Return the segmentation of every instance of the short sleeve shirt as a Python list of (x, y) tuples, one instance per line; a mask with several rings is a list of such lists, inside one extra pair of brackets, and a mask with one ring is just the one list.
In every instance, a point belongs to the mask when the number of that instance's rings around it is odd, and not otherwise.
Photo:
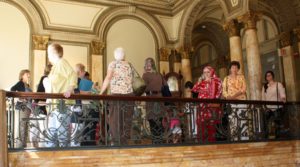
[[(245, 79), (243, 75), (239, 75), (234, 79), (229, 77), (225, 77), (224, 79), (223, 86), (223, 95), (226, 99), (228, 96), (232, 96), (234, 95), (238, 92), (243, 90), (244, 92), (246, 89), (246, 83)], [(241, 96), (236, 97), (238, 101), (239, 100), (246, 100), (246, 94), (239, 95)]]
[(110, 90), (112, 94), (129, 94), (133, 92), (132, 86), (133, 76), (133, 69), (132, 69), (130, 64), (126, 61), (114, 61), (109, 64), (108, 69), (113, 71), (113, 75), (111, 80), (110, 83)]

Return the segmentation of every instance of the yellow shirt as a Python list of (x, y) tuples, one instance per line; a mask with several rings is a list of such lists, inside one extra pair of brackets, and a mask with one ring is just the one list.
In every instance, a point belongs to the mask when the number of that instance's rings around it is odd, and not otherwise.
[[(237, 77), (235, 78), (228, 77), (228, 76), (224, 78), (223, 85), (223, 92), (222, 92), (224, 97), (227, 98), (229, 96), (233, 96), (240, 91), (245, 92), (246, 92), (246, 83), (245, 79), (243, 75), (237, 75)], [(246, 100), (246, 93), (236, 97), (236, 100)]]
[(64, 59), (62, 58), (54, 65), (53, 66), (49, 75), (49, 77), (51, 85), (51, 93), (65, 93), (71, 86), (75, 88), (77, 87), (77, 76), (75, 72), (68, 62)]

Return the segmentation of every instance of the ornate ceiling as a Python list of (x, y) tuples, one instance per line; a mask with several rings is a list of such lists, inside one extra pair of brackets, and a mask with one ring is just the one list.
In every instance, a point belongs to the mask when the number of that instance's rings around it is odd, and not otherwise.
[[(92, 4), (106, 5), (109, 6), (130, 6), (130, 5), (134, 6), (151, 11), (156, 12), (160, 14), (164, 14), (171, 15), (177, 12), (181, 9), (185, 7), (188, 3), (192, 2), (194, 0), (84, 0), (86, 1), (78, 0), (68, 0), (70, 3), (70, 1), (77, 2)], [(56, 0), (59, 1), (66, 1), (64, 0)]]

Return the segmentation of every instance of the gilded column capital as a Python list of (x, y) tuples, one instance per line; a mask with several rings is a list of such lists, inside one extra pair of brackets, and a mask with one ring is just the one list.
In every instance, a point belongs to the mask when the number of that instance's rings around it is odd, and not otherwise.
[(291, 37), (289, 32), (282, 32), (282, 34), (281, 32), (279, 36), (280, 38), (280, 46), (283, 47), (290, 46), (291, 44)]
[(238, 36), (240, 36), (240, 31), (242, 27), (242, 24), (240, 23), (235, 19), (231, 20), (227, 22), (223, 25), (223, 29), (228, 33), (229, 37)]
[(180, 52), (182, 60), (183, 59), (190, 59), (190, 55), (187, 53), (189, 52), (183, 51), (181, 52)]
[(160, 51), (160, 61), (169, 61), (170, 49), (166, 48), (161, 48)]
[(171, 55), (169, 60), (172, 59), (174, 63), (176, 62), (177, 63), (181, 63), (181, 61), (182, 57), (180, 56), (182, 56), (180, 51), (176, 49), (172, 49), (171, 51)]
[(298, 42), (300, 42), (300, 27), (296, 27), (298, 28), (293, 29), (294, 34), (297, 36)]
[(182, 47), (184, 46), (177, 48), (176, 50), (180, 53), (181, 57), (181, 59), (190, 59), (190, 55), (193, 51), (193, 47), (187, 46), (189, 47)]
[(103, 50), (105, 47), (105, 43), (100, 41), (94, 40), (91, 42), (92, 52), (92, 54), (95, 55), (101, 55), (103, 54)]
[(256, 24), (258, 20), (259, 22), (260, 18), (261, 20), (262, 14), (261, 12), (253, 11), (248, 11), (247, 13), (239, 17), (238, 16), (238, 20), (239, 22), (244, 24), (245, 29), (256, 29)]
[(49, 40), (50, 37), (45, 35), (32, 35), (33, 45), (34, 50), (46, 50), (47, 48), (47, 47)]

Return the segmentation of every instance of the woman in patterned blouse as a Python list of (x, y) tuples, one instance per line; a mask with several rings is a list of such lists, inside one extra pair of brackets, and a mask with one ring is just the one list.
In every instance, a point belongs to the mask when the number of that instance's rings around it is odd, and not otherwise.
[[(228, 100), (246, 100), (246, 89), (247, 89), (244, 75), (240, 74), (238, 74), (240, 67), (240, 63), (236, 61), (232, 61), (230, 64), (230, 72), (229, 76), (225, 77), (223, 83), (223, 97)], [(232, 140), (248, 140), (249, 138), (249, 125), (252, 124), (246, 120), (250, 117), (249, 116), (247, 110), (247, 106), (243, 104), (230, 104), (232, 113), (229, 116), (229, 122), (231, 137)], [(244, 112), (246, 114), (241, 114)], [(238, 126), (238, 122), (240, 122), (239, 124)]]
[[(104, 93), (110, 84), (110, 91), (111, 95), (116, 95), (120, 96), (133, 95), (132, 80), (133, 82), (133, 70), (131, 64), (127, 61), (125, 61), (125, 52), (123, 48), (116, 48), (114, 52), (115, 61), (111, 62), (108, 67), (107, 74), (104, 81), (101, 89), (100, 94)], [(118, 101), (111, 101), (109, 104), (109, 129), (111, 137), (111, 145), (117, 144), (115, 142), (121, 141), (122, 144), (126, 144), (128, 139), (130, 138), (131, 131), (131, 127), (133, 111), (133, 106), (132, 102)]]

